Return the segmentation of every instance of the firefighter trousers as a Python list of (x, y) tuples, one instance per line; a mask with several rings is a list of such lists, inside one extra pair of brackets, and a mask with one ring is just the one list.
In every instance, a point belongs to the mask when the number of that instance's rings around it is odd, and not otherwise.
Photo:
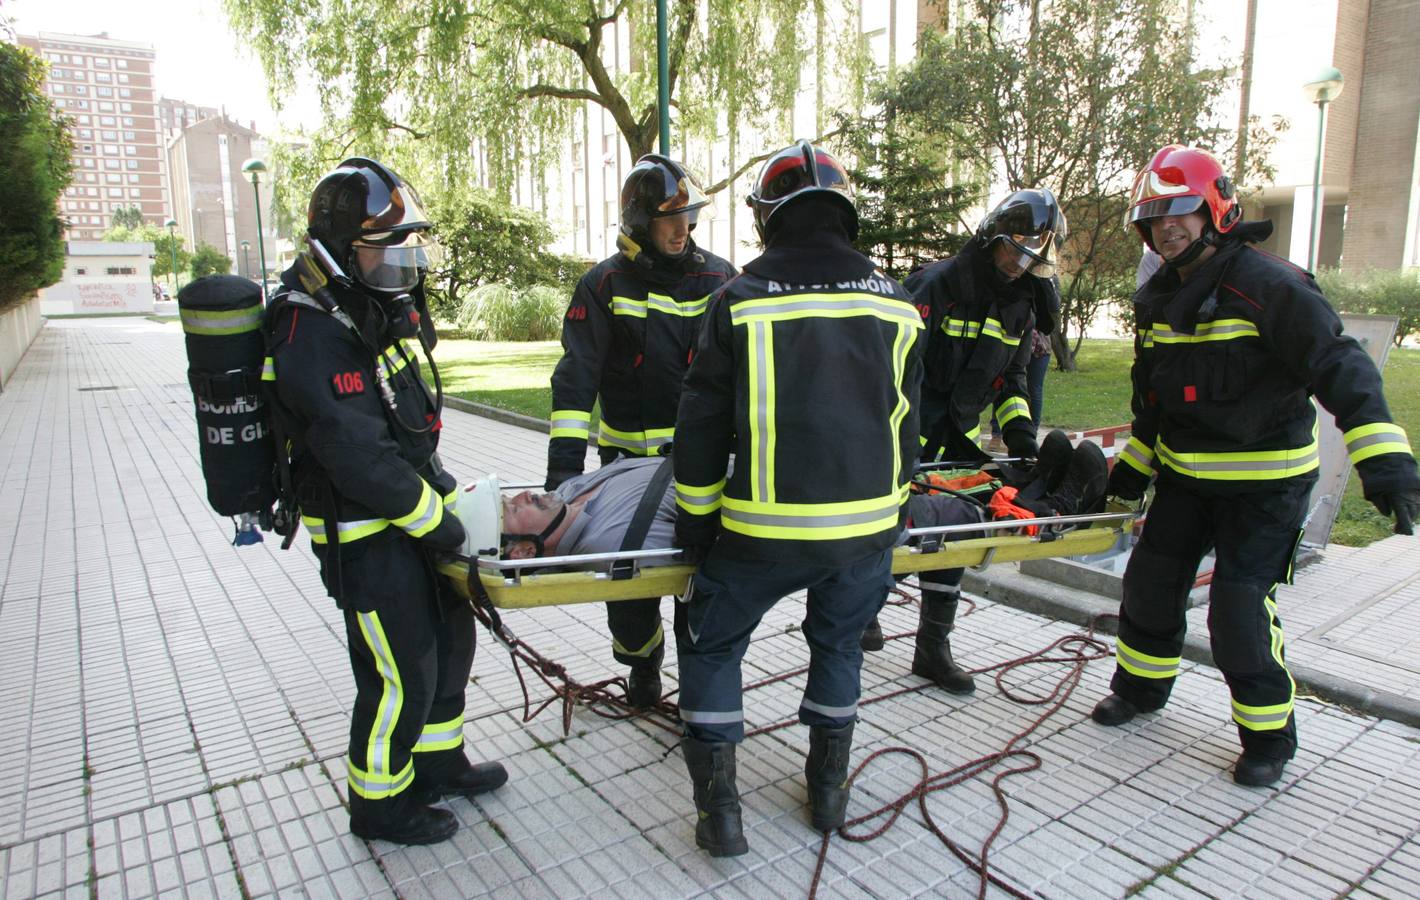
[(646, 666), (659, 667), (664, 655), (664, 632), (660, 609), (660, 597), (655, 598), (617, 601), (607, 604), (607, 622), (612, 638), (613, 656), (619, 663), (633, 667)]
[(1277, 609), (1276, 585), (1290, 582), (1292, 566), (1314, 479), (1291, 479), (1276, 489), (1227, 495), (1206, 495), (1165, 479), (1159, 482), (1139, 541), (1125, 571), (1112, 691), (1147, 711), (1165, 706), (1180, 668), (1188, 598), (1200, 560), (1212, 548), (1217, 556), (1209, 596), (1208, 623), (1212, 653), (1232, 695), (1232, 714), (1244, 749), (1270, 758), (1290, 759), (1298, 744), (1292, 711), (1295, 686), (1286, 665), (1284, 635)]
[(680, 714), (689, 737), (706, 742), (740, 742), (744, 739), (741, 663), (753, 632), (767, 611), (788, 594), (807, 588), (806, 612), (801, 628), (810, 649), (809, 671), (799, 711), (800, 722), (812, 726), (838, 727), (856, 721), (862, 659), (860, 637), (865, 626), (878, 613), (893, 583), (890, 550), (873, 553), (846, 566), (830, 568), (794, 563), (737, 558), (715, 546), (692, 580), (689, 599), (675, 616), (680, 683)]
[(465, 695), (475, 650), (475, 623), (471, 608), (441, 585), (417, 541), (392, 530), (341, 547), (343, 602), (349, 657), (357, 689), (352, 715), (347, 765), (350, 791), (369, 801), (393, 797), (411, 786), (418, 760), (427, 753), (426, 763), (445, 762), (453, 753), (462, 751)]

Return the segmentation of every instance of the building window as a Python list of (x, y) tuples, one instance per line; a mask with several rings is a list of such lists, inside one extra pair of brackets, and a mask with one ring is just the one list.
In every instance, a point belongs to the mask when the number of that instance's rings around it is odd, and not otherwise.
[(122, 117), (122, 124), (125, 126), (133, 126), (135, 123), (133, 117)]
[(127, 182), (130, 184), (138, 184), (141, 178), (136, 174), (128, 174), (126, 177)]
[(111, 130), (103, 130), (101, 133), (101, 138), (106, 141), (115, 141), (118, 139), (118, 135), (117, 131)]
[(87, 271), (86, 267), (76, 267), (74, 271), (76, 276), (83, 276), (87, 274)]
[[(96, 94), (101, 97), (113, 97), (113, 88), (103, 86), (95, 87)], [(81, 94), (83, 91), (76, 88)]]
[(92, 138), (92, 129), (78, 129), (78, 136), (81, 138)]
[(118, 83), (123, 84), (129, 84), (129, 76), (126, 74), (119, 74), (117, 77)]
[(95, 67), (106, 68), (110, 68), (110, 60), (102, 57), (97, 57), (93, 59)]
[(89, 144), (82, 145), (82, 152), (87, 153), (93, 153), (93, 145)]
[(120, 112), (132, 112), (132, 103), (120, 103)]
[(129, 197), (136, 198), (141, 197), (141, 190), (137, 188), (129, 188), (128, 193)]
[(119, 155), (120, 151), (119, 147), (115, 144), (106, 144), (102, 146), (104, 155)]
[(125, 166), (127, 169), (134, 170), (138, 169), (138, 160), (130, 159), (125, 161)]
[(119, 88), (118, 94), (122, 98), (130, 98), (132, 95), (131, 89), (127, 88)]
[(107, 188), (107, 196), (111, 198), (118, 198), (120, 199), (124, 196), (122, 188), (115, 187)]
[(115, 118), (111, 116), (99, 116), (99, 124), (106, 126), (114, 126), (116, 123)]
[(106, 102), (102, 101), (98, 103), (98, 109), (102, 112), (114, 112), (114, 104), (111, 102)]
[[(69, 87), (64, 84), (56, 84), (51, 84), (51, 90), (56, 94), (63, 94), (69, 92)], [(76, 87), (76, 93), (77, 91), (77, 85)]]
[[(136, 132), (131, 130), (127, 130), (123, 132), (124, 141), (136, 141)], [(126, 124), (131, 124), (131, 120), (125, 123)]]
[(120, 184), (123, 180), (121, 174), (109, 173), (105, 175), (105, 183), (114, 184)]
[(95, 74), (95, 81), (101, 83), (107, 84), (112, 83), (112, 75), (105, 72), (100, 72)]
[(128, 61), (123, 59), (119, 59), (115, 61), (116, 67), (120, 69), (128, 69)]

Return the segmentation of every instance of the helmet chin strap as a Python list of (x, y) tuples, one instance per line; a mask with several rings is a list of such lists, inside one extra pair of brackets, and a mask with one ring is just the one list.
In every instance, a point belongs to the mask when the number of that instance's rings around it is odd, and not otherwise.
[(1164, 261), (1169, 268), (1174, 270), (1187, 266), (1196, 261), (1201, 254), (1209, 247), (1215, 246), (1219, 243), (1220, 235), (1211, 225), (1205, 225), (1201, 236), (1191, 244), (1185, 251), (1174, 258)]
[(546, 539), (554, 533), (566, 517), (568, 508), (564, 502), (564, 505), (545, 528), (539, 534), (523, 533), (502, 533), (501, 538), (504, 548), (510, 544), (522, 541), (528, 541), (533, 543), (535, 548), (535, 556), (544, 556)]

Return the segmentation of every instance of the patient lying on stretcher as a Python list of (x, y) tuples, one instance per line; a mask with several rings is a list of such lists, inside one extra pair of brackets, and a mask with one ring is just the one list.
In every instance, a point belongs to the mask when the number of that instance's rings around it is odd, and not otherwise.
[[(509, 559), (610, 553), (625, 549), (671, 549), (677, 509), (673, 483), (668, 482), (640, 548), (624, 548), (622, 544), (637, 508), (663, 458), (621, 458), (601, 468), (567, 481), (552, 492), (523, 491), (505, 495), (496, 476), (481, 478), (460, 495), (458, 513), (470, 535), (465, 554)], [(1098, 446), (1087, 441), (1073, 448), (1063, 432), (1056, 430), (1046, 437), (1035, 465), (989, 467), (975, 472), (923, 470), (915, 479), (908, 505), (908, 527), (952, 525), (1003, 519), (1072, 515), (1097, 511), (1103, 500), (1108, 467)]]

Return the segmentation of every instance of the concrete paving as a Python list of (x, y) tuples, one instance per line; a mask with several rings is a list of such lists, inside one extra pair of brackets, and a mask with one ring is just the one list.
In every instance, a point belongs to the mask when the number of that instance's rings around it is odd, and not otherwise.
[[(504, 759), (513, 779), (494, 795), (449, 803), (464, 826), (451, 842), (423, 849), (365, 842), (348, 835), (343, 761), (352, 691), (340, 619), (305, 545), (232, 548), (230, 523), (210, 512), (204, 500), (179, 327), (128, 318), (50, 321), (0, 399), (0, 753), (0, 896), (641, 897), (796, 897), (808, 895), (823, 841), (807, 827), (801, 771), (807, 735), (798, 724), (750, 737), (739, 755), (749, 855), (714, 861), (695, 849), (688, 782), (671, 732), (645, 720), (612, 720), (579, 709), (565, 737), (555, 709), (525, 724), (520, 687), (507, 653), (485, 637), (476, 660), (465, 733), (473, 756)], [(1241, 789), (1228, 776), (1237, 745), (1222, 677), (1205, 663), (1187, 662), (1169, 708), (1116, 730), (1091, 724), (1087, 712), (1106, 692), (1113, 661), (1070, 662), (1107, 651), (1071, 623), (981, 597), (953, 637), (959, 659), (980, 669), (1043, 651), (1046, 659), (980, 679), (974, 697), (952, 697), (909, 675), (909, 639), (867, 656), (855, 764), (888, 747), (917, 751), (876, 756), (857, 780), (849, 815), (863, 814), (909, 792), (923, 776), (948, 772), (996, 752), (1037, 723), (997, 764), (911, 803), (881, 838), (828, 841), (817, 892), (824, 897), (976, 896), (980, 879), (926, 825), (927, 818), (967, 856), (978, 859), (1005, 806), (1010, 814), (989, 847), (990, 896), (1415, 896), (1420, 893), (1420, 729), (1307, 697), (1296, 705), (1302, 747), (1277, 789)], [(1280, 595), (1293, 660), (1348, 683), (1416, 700), (1420, 559), (1415, 539), (1391, 539), (1361, 551), (1330, 551)], [(450, 410), (441, 447), (448, 468), (469, 478), (488, 470), (531, 481), (542, 477), (545, 435)], [(585, 683), (615, 676), (602, 608), (592, 605), (508, 613), (512, 629)], [(793, 671), (807, 662), (796, 597), (768, 615), (746, 657), (746, 685)], [(795, 676), (748, 690), (745, 709), (752, 728), (792, 720), (803, 681)], [(913, 630), (915, 607), (895, 604), (883, 612), (889, 635)], [(667, 655), (667, 688), (675, 687), (674, 653)]]

